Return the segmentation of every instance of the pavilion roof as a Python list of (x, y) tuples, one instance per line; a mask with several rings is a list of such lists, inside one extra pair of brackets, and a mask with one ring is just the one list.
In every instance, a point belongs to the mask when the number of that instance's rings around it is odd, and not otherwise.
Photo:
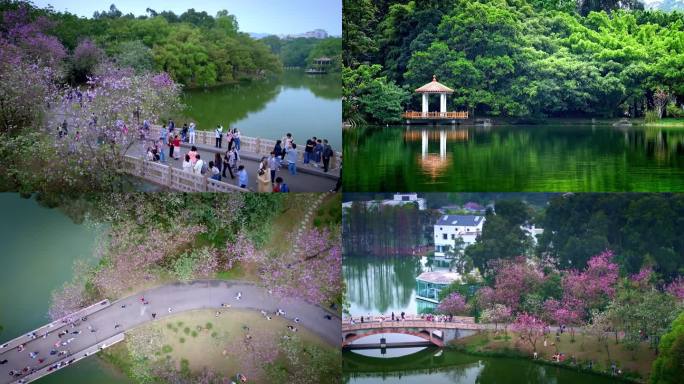
[(435, 75), (433, 75), (433, 80), (430, 82), (415, 90), (416, 93), (453, 93), (454, 90), (438, 82)]

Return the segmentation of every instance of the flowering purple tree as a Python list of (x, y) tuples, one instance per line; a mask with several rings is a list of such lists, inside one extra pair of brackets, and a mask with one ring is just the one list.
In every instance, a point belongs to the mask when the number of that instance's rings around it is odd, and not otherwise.
[(29, 16), (28, 7), (22, 5), (17, 10), (7, 10), (0, 15), (3, 27), (0, 31), (0, 101), (0, 132), (14, 133), (24, 128), (39, 126), (46, 112), (48, 103), (55, 98), (57, 89), (55, 85), (59, 64), (66, 54), (64, 48), (55, 37), (45, 35), (43, 31), (52, 25), (45, 17), (39, 17), (32, 21)]
[(81, 83), (87, 81), (88, 76), (92, 75), (96, 67), (102, 62), (105, 57), (104, 53), (94, 42), (89, 39), (84, 39), (75, 47), (72, 59), (73, 73), (72, 72), (73, 79), (71, 79), (77, 83)]
[(300, 241), (300, 252), (287, 252), (274, 255), (268, 255), (263, 251), (255, 246), (241, 230), (235, 238), (226, 244), (224, 265), (227, 269), (231, 269), (237, 261), (251, 265), (258, 271), (262, 284), (280, 296), (285, 297), (297, 297), (316, 304), (328, 305), (333, 302), (339, 301), (342, 290), (341, 276), (341, 249), (339, 235), (333, 237), (328, 230), (311, 229), (306, 231), (298, 238), (295, 233), (291, 235), (290, 241)]
[(599, 308), (605, 305), (615, 294), (616, 285), (618, 278), (618, 265), (612, 261), (613, 257), (612, 251), (607, 250), (598, 255), (592, 257), (588, 262), (587, 268), (583, 272), (571, 271), (563, 278), (564, 300), (576, 300), (583, 303), (587, 309)]
[(481, 318), (483, 322), (489, 322), (495, 324), (495, 331), (497, 330), (499, 322), (504, 324), (504, 333), (507, 329), (507, 323), (511, 320), (512, 316), (512, 312), (510, 308), (504, 305), (500, 304), (494, 304), (493, 306), (482, 311)]
[(495, 282), (493, 290), (483, 292), (480, 297), (485, 297), (491, 306), (496, 303), (502, 304), (508, 307), (513, 311), (518, 309), (522, 297), (538, 288), (543, 282), (545, 278), (544, 274), (538, 266), (530, 263), (523, 257), (519, 257), (513, 260), (496, 260), (489, 264), (493, 268), (495, 275)]
[[(180, 230), (164, 230), (156, 228), (141, 231), (134, 223), (127, 223), (116, 227), (111, 230), (108, 243), (102, 251), (104, 255), (104, 266), (95, 274), (94, 283), (103, 295), (107, 297), (118, 297), (127, 290), (142, 282), (153, 278), (155, 270), (169, 256), (174, 256), (174, 252), (186, 246), (193, 241), (199, 233), (205, 230), (200, 226), (185, 226)], [(206, 263), (213, 265), (213, 260)]]
[(2, 17), (3, 30), (7, 32), (0, 34), (0, 40), (4, 40), (9, 45), (19, 49), (13, 49), (13, 55), (21, 55), (21, 60), (43, 66), (48, 66), (55, 69), (66, 56), (66, 50), (59, 40), (55, 37), (46, 34), (46, 31), (55, 26), (54, 23), (44, 16), (39, 16), (32, 20), (29, 14), (29, 6), (21, 5), (16, 9), (3, 12)]
[(684, 277), (680, 276), (665, 287), (667, 292), (672, 295), (681, 301), (684, 301)]
[(457, 315), (462, 314), (468, 310), (468, 307), (464, 298), (458, 292), (453, 292), (442, 300), (440, 302), (437, 308), (437, 312), (442, 314), (449, 315)]
[[(93, 188), (111, 189), (116, 187), (118, 179), (124, 171), (122, 157), (137, 140), (139, 133), (138, 129), (141, 116), (153, 121), (180, 108), (180, 87), (171, 81), (167, 74), (146, 74), (136, 75), (131, 69), (118, 69), (108, 65), (103, 65), (95, 76), (88, 80), (89, 89), (83, 92), (77, 89), (67, 89), (64, 94), (60, 110), (54, 111), (68, 122), (69, 127), (67, 136), (57, 135), (55, 126), (48, 127), (48, 135), (54, 139), (58, 154), (51, 162), (53, 167), (74, 170), (81, 176), (81, 181)], [(62, 123), (61, 117), (56, 123)]]
[(631, 282), (638, 288), (645, 289), (651, 285), (651, 279), (653, 275), (653, 269), (649, 266), (643, 266), (637, 274), (632, 275), (630, 278)]
[(574, 341), (575, 331), (574, 327), (582, 324), (585, 311), (581, 302), (569, 298), (562, 303), (554, 299), (547, 299), (544, 304), (544, 308), (545, 314), (548, 318), (559, 326), (565, 325), (569, 327), (571, 336), (571, 341)]
[(544, 329), (548, 326), (544, 321), (526, 313), (521, 313), (516, 318), (514, 322), (511, 326), (512, 330), (518, 333), (521, 340), (529, 343), (533, 351), (536, 352), (536, 344), (540, 338), (543, 338), (544, 334)]

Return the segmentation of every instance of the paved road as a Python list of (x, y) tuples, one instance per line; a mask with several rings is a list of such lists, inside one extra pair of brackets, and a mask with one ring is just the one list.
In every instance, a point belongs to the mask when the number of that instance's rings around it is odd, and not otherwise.
[[(341, 320), (333, 316), (331, 320), (324, 318), (328, 313), (324, 309), (297, 299), (284, 300), (272, 296), (264, 289), (247, 282), (209, 280), (186, 283), (177, 283), (155, 288), (120, 300), (88, 316), (86, 321), (75, 327), (66, 325), (60, 328), (54, 327), (44, 339), (40, 333), (34, 341), (27, 337), (24, 350), (20, 353), (16, 347), (0, 352), (0, 360), (8, 359), (7, 363), (0, 366), (0, 383), (10, 383), (16, 380), (9, 375), (9, 370), (20, 370), (27, 366), (38, 369), (48, 366), (62, 360), (65, 356), (49, 355), (50, 349), (67, 350), (71, 356), (116, 335), (153, 320), (152, 313), (156, 313), (157, 319), (168, 317), (180, 312), (199, 309), (218, 309), (222, 312), (229, 312), (233, 309), (263, 310), (273, 314), (279, 307), (287, 313), (283, 316), (291, 321), (292, 325), (305, 328), (318, 335), (332, 346), (339, 346), (340, 336)], [(57, 334), (63, 330), (80, 331), (78, 335), (70, 333), (60, 338)], [(65, 342), (74, 338), (67, 346), (54, 347), (56, 342)], [(33, 360), (29, 355), (33, 351), (40, 352)], [(231, 309), (221, 308), (222, 303), (231, 304)], [(239, 291), (243, 294), (240, 300), (234, 298)], [(296, 316), (301, 320), (297, 325), (292, 321)], [(147, 306), (141, 303), (141, 297), (148, 301)], [(38, 363), (41, 358), (47, 359), (42, 363)], [(89, 327), (93, 328), (96, 332), (90, 332)], [(121, 324), (116, 329), (114, 324)], [(173, 310), (168, 312), (169, 306)]]
[[(334, 188), (336, 184), (336, 180), (314, 174), (301, 172), (298, 169), (297, 175), (292, 176), (286, 168), (282, 168), (276, 172), (276, 177), (281, 176), (290, 188), (291, 192), (326, 192)], [(248, 155), (241, 157), (240, 164), (244, 165), (248, 173), (249, 189), (254, 191), (258, 191), (257, 182), (257, 171), (259, 167), (259, 162)], [(142, 156), (144, 150), (142, 146), (146, 145), (141, 142), (132, 146), (126, 154), (137, 157)], [(199, 152), (202, 159), (208, 162), (214, 160), (214, 152), (203, 148), (203, 146), (198, 146)], [(182, 169), (182, 159), (176, 160), (168, 160), (168, 146), (165, 151), (166, 159), (166, 164), (178, 169)], [(235, 179), (231, 180), (228, 172), (225, 173), (228, 177), (221, 180), (237, 186), (238, 179), (236, 174)], [(183, 157), (190, 149), (181, 146), (181, 153)], [(300, 169), (304, 165), (300, 165)]]

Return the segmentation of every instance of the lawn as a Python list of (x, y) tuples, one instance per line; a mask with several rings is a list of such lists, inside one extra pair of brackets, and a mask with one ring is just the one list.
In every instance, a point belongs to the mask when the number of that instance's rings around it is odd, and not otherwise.
[[(240, 348), (235, 348), (245, 336), (247, 332), (243, 327), (249, 327), (251, 333), (262, 332), (272, 337), (275, 345), (281, 336), (288, 333), (286, 326), (291, 323), (280, 317), (274, 316), (269, 321), (256, 311), (224, 309), (217, 318), (215, 310), (199, 310), (182, 313), (146, 324), (130, 332), (140, 335), (159, 334), (161, 339), (156, 342), (161, 346), (154, 354), (157, 359), (170, 359), (179, 371), (187, 370), (199, 373), (204, 367), (208, 367), (219, 373), (233, 377), (241, 369), (238, 354), (245, 352)], [(130, 360), (127, 342), (123, 342), (106, 350), (102, 355), (104, 359), (129, 375), (134, 367)], [(315, 345), (327, 349), (331, 348), (321, 338), (307, 330), (300, 327), (297, 334), (307, 345)]]
[[(566, 355), (569, 362), (574, 355), (578, 362), (593, 361), (595, 369), (602, 370), (610, 369), (610, 360), (617, 361), (619, 368), (626, 372), (634, 372), (644, 379), (649, 376), (652, 363), (656, 357), (653, 350), (649, 349), (647, 343), (642, 343), (633, 351), (628, 350), (621, 344), (615, 344), (615, 340), (609, 338), (608, 347), (610, 354), (609, 358), (603, 343), (599, 343), (593, 336), (576, 333), (575, 342), (571, 342), (571, 337), (567, 332), (562, 335), (558, 344), (558, 351)], [(472, 336), (457, 340), (453, 344), (461, 347), (470, 352), (481, 353), (493, 353), (514, 350), (526, 356), (532, 356), (532, 350), (529, 344), (521, 342), (514, 333), (508, 332), (509, 338), (503, 337), (501, 333), (496, 336), (492, 333), (483, 332)], [(551, 361), (552, 355), (556, 353), (555, 337), (552, 333), (547, 341), (547, 347), (544, 347), (542, 339), (536, 344), (540, 359)]]

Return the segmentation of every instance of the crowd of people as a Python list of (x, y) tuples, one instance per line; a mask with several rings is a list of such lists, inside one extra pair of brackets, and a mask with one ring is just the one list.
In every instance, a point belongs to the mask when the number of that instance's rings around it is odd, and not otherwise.
[[(224, 138), (227, 142), (226, 152), (219, 151), (215, 153), (213, 159), (203, 159), (195, 144), (196, 134), (196, 123), (184, 124), (179, 133), (173, 120), (169, 120), (168, 124), (162, 126), (159, 139), (148, 141), (145, 150), (147, 160), (165, 163), (169, 160), (177, 161), (182, 159), (182, 169), (190, 173), (204, 175), (217, 181), (232, 180), (237, 179), (237, 185), (243, 188), (249, 188), (250, 174), (240, 160), (241, 138), (239, 128), (230, 128), (224, 136), (224, 129), (221, 125), (217, 125), (214, 132), (215, 138), (214, 148), (223, 149)], [(256, 170), (256, 182), (258, 192), (289, 192), (290, 188), (283, 177), (275, 175), (280, 170), (286, 168), (291, 176), (296, 176), (299, 150), (292, 134), (288, 132), (282, 139), (277, 140), (269, 156), (262, 157)], [(319, 139), (315, 136), (306, 140), (303, 156), (303, 164), (322, 169), (324, 173), (330, 170), (330, 163), (335, 154), (327, 139)], [(141, 139), (145, 139), (150, 128), (149, 120), (144, 120), (141, 130)], [(189, 151), (182, 155), (181, 143), (186, 143), (191, 146)]]

